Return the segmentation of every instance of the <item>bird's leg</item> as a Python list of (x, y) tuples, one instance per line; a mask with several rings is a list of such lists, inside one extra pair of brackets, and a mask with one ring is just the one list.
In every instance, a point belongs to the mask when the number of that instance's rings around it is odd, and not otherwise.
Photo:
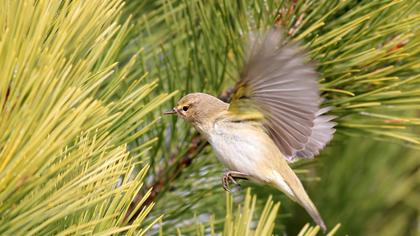
[(226, 191), (231, 192), (229, 188), (229, 186), (230, 182), (235, 183), (233, 184), (239, 185), (236, 180), (239, 179), (248, 179), (249, 176), (248, 175), (241, 172), (235, 171), (226, 171), (222, 178), (223, 187)]

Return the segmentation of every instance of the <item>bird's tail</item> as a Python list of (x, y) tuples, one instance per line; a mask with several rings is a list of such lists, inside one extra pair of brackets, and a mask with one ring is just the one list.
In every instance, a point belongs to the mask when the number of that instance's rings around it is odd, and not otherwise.
[(275, 172), (275, 177), (273, 183), (275, 187), (286, 194), (290, 198), (300, 204), (307, 212), (312, 218), (317, 225), (319, 225), (323, 232), (325, 233), (327, 229), (325, 224), (323, 220), (316, 207), (309, 197), (300, 181), (293, 171), (292, 172), (291, 177), (290, 174), (286, 180), (279, 174)]

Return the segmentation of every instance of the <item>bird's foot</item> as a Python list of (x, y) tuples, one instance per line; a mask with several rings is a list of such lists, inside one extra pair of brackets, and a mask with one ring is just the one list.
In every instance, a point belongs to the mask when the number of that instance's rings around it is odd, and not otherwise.
[(223, 187), (225, 191), (231, 192), (229, 186), (231, 182), (237, 185), (239, 185), (239, 183), (235, 180), (240, 179), (248, 179), (248, 175), (237, 171), (226, 171), (222, 178)]

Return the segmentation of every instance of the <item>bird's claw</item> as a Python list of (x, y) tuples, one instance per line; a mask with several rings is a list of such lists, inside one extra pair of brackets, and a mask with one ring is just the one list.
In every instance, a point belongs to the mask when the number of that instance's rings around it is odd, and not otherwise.
[(224, 190), (230, 192), (231, 192), (230, 188), (229, 187), (230, 182), (235, 183), (233, 184), (238, 185), (240, 186), (238, 182), (236, 181), (234, 176), (232, 176), (232, 173), (228, 172), (226, 173), (225, 173), (222, 179), (223, 185)]

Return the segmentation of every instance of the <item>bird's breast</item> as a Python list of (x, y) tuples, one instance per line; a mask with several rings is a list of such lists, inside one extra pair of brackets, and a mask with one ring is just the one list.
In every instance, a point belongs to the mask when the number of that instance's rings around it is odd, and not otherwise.
[(230, 170), (239, 171), (246, 174), (255, 175), (263, 169), (271, 169), (270, 165), (279, 155), (273, 142), (263, 130), (250, 124), (239, 122), (234, 122), (220, 121), (215, 123), (213, 129), (208, 133), (209, 141), (213, 148), (219, 160)]

